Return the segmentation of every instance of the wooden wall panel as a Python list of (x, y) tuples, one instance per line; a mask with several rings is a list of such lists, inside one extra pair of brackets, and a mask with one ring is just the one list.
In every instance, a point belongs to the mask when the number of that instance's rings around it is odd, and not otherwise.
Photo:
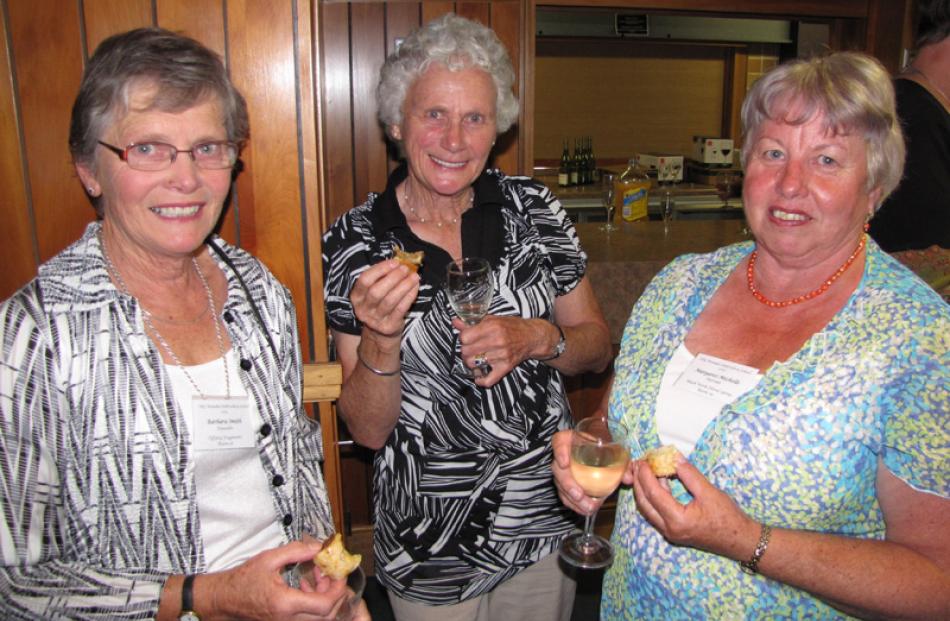
[[(16, 69), (21, 130), (25, 147), (24, 162), (33, 211), (35, 229), (33, 233), (42, 263), (80, 236), (86, 223), (94, 217), (94, 212), (83, 191), (71, 163), (68, 148), (69, 115), (72, 101), (78, 87), (83, 64), (81, 34), (76, 3), (16, 2), (7, 4), (11, 37), (12, 59)], [(5, 292), (10, 292), (24, 282), (4, 287)], [(13, 204), (2, 208), (23, 209), (24, 205)]]
[[(295, 60), (296, 36), (292, 4), (251, 0), (243, 1), (230, 0), (228, 4), (228, 42), (232, 78), (247, 100), (253, 137), (245, 151), (248, 167), (238, 178), (238, 194), (240, 198), (239, 233), (242, 246), (250, 247), (289, 289), (298, 304), (307, 300), (307, 267), (303, 260), (305, 256), (302, 224), (304, 216), (300, 173), (300, 152), (298, 140), (297, 71)], [(309, 331), (309, 319), (304, 312), (298, 314), (302, 336), (305, 340)], [(245, 204), (254, 208), (244, 209)]]
[(156, 0), (156, 8), (157, 24), (164, 28), (190, 36), (200, 41), (206, 46), (227, 61), (225, 43), (225, 0)]
[(487, 2), (463, 2), (456, 2), (455, 11), (456, 14), (471, 20), (479, 22), (487, 26), (492, 26), (491, 4)]
[(525, 117), (524, 93), (521, 87), (525, 61), (522, 40), (522, 3), (511, 1), (498, 1), (491, 4), (491, 26), (508, 51), (516, 75), (515, 94), (521, 102), (521, 110), (518, 123), (498, 139), (494, 150), (493, 165), (509, 174), (530, 174), (530, 168), (522, 168), (521, 163), (522, 147), (520, 139)]
[(355, 205), (353, 147), (353, 131), (351, 101), (350, 50), (349, 27), (349, 5), (344, 3), (334, 4), (321, 3), (319, 7), (320, 15), (320, 42), (322, 53), (324, 125), (323, 123), (325, 166), (327, 177), (326, 189), (327, 209), (330, 221), (341, 215)]
[(455, 2), (449, 1), (431, 0), (427, 0), (422, 3), (422, 8), (421, 23), (425, 23), (445, 14), (455, 10)]
[(87, 0), (82, 3), (84, 23), (86, 28), (86, 39), (87, 55), (91, 55), (102, 40), (114, 33), (129, 30), (135, 28), (155, 25), (151, 0)]
[[(6, 298), (20, 285), (28, 281), (35, 272), (38, 262), (33, 232), (32, 213), (26, 189), (24, 163), (21, 157), (21, 134), (17, 116), (15, 92), (15, 75), (8, 51), (10, 47), (9, 30), (5, 12), (0, 9), (0, 68), (4, 73), (0, 83), (0, 209), (3, 213), (4, 240), (0, 246), (0, 299)], [(15, 205), (21, 207), (16, 209), (3, 208)]]
[(351, 46), (352, 106), (354, 150), (354, 183), (356, 204), (363, 202), (369, 191), (381, 191), (385, 186), (388, 169), (384, 134), (378, 121), (375, 94), (380, 69), (386, 57), (385, 8), (382, 3), (352, 3), (351, 8), (351, 41), (359, 43)]

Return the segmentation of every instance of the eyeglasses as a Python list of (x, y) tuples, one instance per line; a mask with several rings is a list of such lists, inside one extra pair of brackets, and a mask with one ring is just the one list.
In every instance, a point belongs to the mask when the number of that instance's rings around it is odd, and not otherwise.
[(179, 153), (188, 153), (199, 168), (211, 170), (225, 169), (233, 167), (237, 160), (238, 146), (234, 143), (226, 141), (215, 141), (205, 142), (195, 145), (190, 149), (179, 149), (172, 145), (160, 142), (153, 142), (133, 143), (123, 149), (101, 141), (96, 142), (114, 153), (131, 168), (143, 171), (156, 171), (166, 169), (174, 163)]

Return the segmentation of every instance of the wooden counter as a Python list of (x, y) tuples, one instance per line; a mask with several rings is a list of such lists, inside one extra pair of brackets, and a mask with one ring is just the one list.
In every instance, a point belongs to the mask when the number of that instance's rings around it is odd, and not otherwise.
[(618, 230), (608, 233), (600, 230), (601, 223), (580, 223), (575, 226), (583, 248), (588, 255), (589, 261), (587, 274), (607, 321), (613, 344), (619, 343), (625, 323), (635, 302), (656, 273), (674, 258), (683, 254), (709, 252), (723, 246), (748, 239), (742, 232), (744, 224), (742, 220), (682, 220), (673, 222), (668, 235), (664, 235), (663, 224), (655, 221), (621, 222)]

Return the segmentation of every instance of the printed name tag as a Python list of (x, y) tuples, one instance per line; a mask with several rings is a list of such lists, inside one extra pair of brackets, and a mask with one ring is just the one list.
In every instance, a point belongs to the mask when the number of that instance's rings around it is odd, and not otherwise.
[(199, 397), (195, 396), (192, 401), (194, 444), (196, 450), (222, 450), (254, 447), (253, 432), (250, 417), (250, 409), (247, 397)]
[(756, 385), (759, 380), (758, 369), (704, 354), (698, 354), (673, 385), (677, 388), (684, 390), (712, 399), (726, 403), (733, 401)]

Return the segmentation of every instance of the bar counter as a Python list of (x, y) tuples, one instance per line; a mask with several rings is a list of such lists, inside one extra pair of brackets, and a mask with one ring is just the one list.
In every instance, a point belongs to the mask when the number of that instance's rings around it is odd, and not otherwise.
[(726, 245), (749, 239), (743, 232), (744, 221), (740, 220), (681, 220), (672, 222), (669, 233), (665, 236), (662, 221), (619, 222), (617, 230), (608, 233), (600, 229), (600, 223), (577, 223), (576, 228), (583, 248), (588, 255), (589, 261), (587, 274), (607, 321), (613, 344), (619, 344), (626, 321), (634, 304), (652, 278), (672, 259), (683, 254), (709, 252)]

